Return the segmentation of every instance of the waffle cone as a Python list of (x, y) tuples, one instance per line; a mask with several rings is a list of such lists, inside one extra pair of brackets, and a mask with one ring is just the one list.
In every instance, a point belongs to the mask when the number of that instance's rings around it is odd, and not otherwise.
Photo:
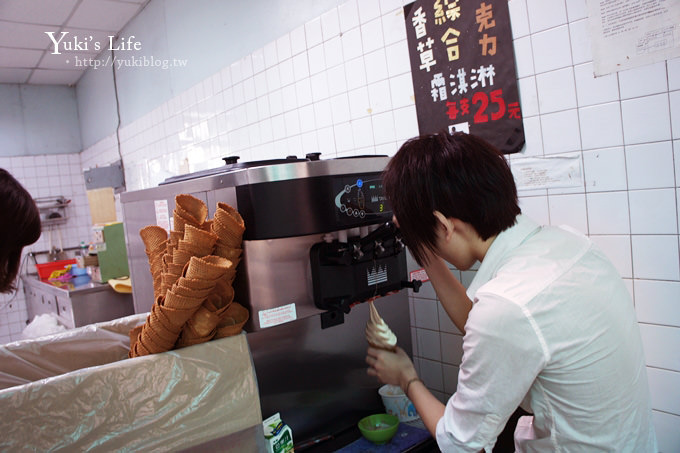
[(166, 230), (159, 226), (154, 225), (150, 225), (141, 229), (139, 233), (143, 242), (147, 251), (152, 251), (159, 247), (168, 238), (168, 234)]
[(198, 228), (192, 225), (186, 225), (185, 229), (184, 240), (202, 247), (207, 246), (212, 248), (219, 237), (209, 230), (207, 231), (201, 228)]
[(240, 257), (242, 253), (242, 248), (234, 248), (224, 244), (218, 240), (216, 244), (214, 249), (213, 254), (226, 258), (233, 262), (235, 268), (240, 260)]
[(214, 245), (210, 245), (209, 243), (204, 243), (200, 244), (191, 242), (184, 240), (180, 240), (177, 249), (198, 257), (202, 257), (210, 255), (212, 253)]
[(139, 339), (134, 345), (131, 356), (133, 357), (137, 357), (141, 356), (150, 355), (151, 353), (144, 344), (142, 344), (141, 338), (141, 334), (140, 332), (140, 337)]
[(240, 248), (242, 241), (243, 231), (234, 221), (230, 224), (226, 224), (221, 220), (215, 217), (212, 227), (212, 231), (219, 237), (218, 242), (229, 247), (236, 248)]
[(177, 343), (177, 347), (181, 348), (204, 343), (209, 341), (213, 339), (215, 335), (215, 332), (212, 332), (209, 336), (202, 337), (192, 331), (194, 330), (188, 327), (187, 330), (183, 331)]
[[(187, 325), (191, 327), (198, 337), (206, 337), (215, 334), (215, 330), (220, 320), (219, 315), (205, 307), (201, 306), (188, 321)], [(186, 329), (186, 325), (183, 330), (183, 333)]]
[(173, 285), (177, 282), (180, 277), (179, 275), (172, 274), (168, 273), (164, 273), (162, 276), (162, 286), (166, 287), (166, 289), (172, 288)]
[(168, 318), (166, 314), (163, 310), (159, 305), (153, 304), (150, 314), (148, 322), (160, 335), (162, 330), (167, 332), (168, 339), (170, 339), (172, 334), (174, 337), (175, 342), (181, 330), (181, 326), (174, 325)]
[(177, 246), (180, 239), (183, 239), (183, 235), (184, 235), (183, 231), (181, 232), (174, 230), (172, 230), (169, 237), (168, 242), (174, 246), (176, 247)]
[(160, 349), (160, 352), (165, 352), (174, 348), (177, 337), (172, 335), (169, 331), (165, 330), (161, 326), (148, 323), (145, 324), (142, 332), (142, 336), (147, 337), (155, 347), (155, 349)]
[(238, 211), (230, 205), (226, 203), (222, 202), (218, 202), (216, 211), (215, 218), (221, 220), (224, 224), (230, 225), (233, 223), (236, 228), (241, 231), (241, 234), (245, 229), (245, 225), (242, 217)]
[(193, 255), (189, 251), (177, 249), (173, 251), (173, 263), (185, 265)]
[(249, 312), (246, 308), (235, 302), (232, 302), (228, 309), (224, 312), (224, 316), (221, 322), (218, 324), (215, 338), (221, 338), (234, 335), (240, 333), (243, 327), (249, 318)]
[(212, 290), (216, 285), (216, 281), (211, 280), (197, 279), (182, 277), (180, 277), (177, 282), (178, 287), (179, 286), (197, 290), (204, 289), (208, 289)]
[(170, 274), (174, 275), (178, 277), (180, 276), (183, 270), (185, 264), (176, 264), (172, 263), (167, 265), (167, 273)]
[(176, 210), (179, 208), (180, 213), (185, 212), (192, 216), (196, 220), (198, 225), (202, 224), (205, 221), (208, 214), (208, 209), (204, 202), (193, 196), (188, 194), (180, 194), (175, 197)]
[(164, 254), (166, 254), (172, 256), (173, 256), (174, 251), (176, 248), (177, 247), (176, 244), (173, 244), (168, 241), (166, 247)]
[(164, 306), (183, 310), (188, 310), (192, 309), (195, 311), (202, 303), (204, 299), (193, 297), (183, 296), (178, 294), (171, 289), (166, 292), (164, 303)]
[(159, 311), (164, 315), (171, 324), (180, 330), (188, 320), (192, 316), (196, 309), (180, 309), (169, 307), (163, 305), (159, 307)]
[(175, 210), (173, 217), (173, 231), (179, 234), (183, 237), (183, 236), (185, 229), (187, 223), (191, 223), (191, 222), (187, 220), (176, 212)]
[(145, 249), (146, 254), (149, 259), (158, 255), (162, 255), (165, 251), (167, 247), (168, 241), (166, 240), (164, 241), (163, 241), (157, 245), (152, 249)]
[(181, 296), (193, 298), (204, 299), (208, 297), (214, 290), (214, 288), (196, 289), (186, 287), (175, 284), (172, 288), (173, 293)]
[(211, 219), (206, 219), (200, 226), (201, 229), (208, 232), (212, 232), (212, 226), (213, 220)]
[(211, 299), (212, 303), (214, 304), (216, 309), (228, 306), (233, 301), (234, 297), (234, 291), (233, 287), (229, 281), (226, 278), (218, 280), (214, 290), (212, 294), (218, 299), (215, 303), (215, 299)]
[(157, 343), (158, 339), (151, 331), (152, 330), (145, 326), (142, 330), (136, 347), (142, 346), (151, 354), (159, 353), (167, 351), (162, 344)]
[(192, 257), (187, 265), (184, 276), (188, 278), (195, 278), (207, 280), (216, 280), (225, 274), (231, 263), (230, 261), (224, 258), (215, 256), (207, 256), (202, 258)]

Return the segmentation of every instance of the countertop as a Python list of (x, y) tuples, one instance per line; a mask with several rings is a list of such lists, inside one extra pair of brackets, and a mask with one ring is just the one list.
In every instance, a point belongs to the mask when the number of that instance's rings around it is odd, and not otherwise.
[(28, 284), (34, 284), (39, 285), (44, 289), (56, 294), (62, 293), (67, 293), (71, 295), (76, 294), (83, 294), (109, 290), (114, 291), (107, 283), (101, 283), (92, 281), (89, 275), (74, 277), (68, 280), (63, 281), (55, 280), (45, 280), (38, 278), (37, 274), (23, 276), (24, 282)]

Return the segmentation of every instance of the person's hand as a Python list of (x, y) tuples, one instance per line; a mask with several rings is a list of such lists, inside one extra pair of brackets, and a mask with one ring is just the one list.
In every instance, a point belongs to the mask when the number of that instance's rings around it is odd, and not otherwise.
[(367, 353), (366, 362), (369, 366), (367, 372), (369, 375), (377, 377), (379, 381), (385, 384), (397, 385), (403, 388), (410, 379), (417, 378), (417, 373), (411, 360), (403, 349), (397, 346), (396, 352), (392, 352), (371, 347), (368, 348)]

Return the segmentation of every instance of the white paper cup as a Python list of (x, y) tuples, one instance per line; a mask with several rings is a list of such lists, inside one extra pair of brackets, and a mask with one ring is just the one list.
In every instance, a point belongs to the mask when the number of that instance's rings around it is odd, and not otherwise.
[(399, 421), (402, 422), (412, 421), (418, 419), (419, 417), (412, 402), (408, 399), (399, 386), (388, 385), (384, 385), (378, 390), (387, 413), (398, 417)]

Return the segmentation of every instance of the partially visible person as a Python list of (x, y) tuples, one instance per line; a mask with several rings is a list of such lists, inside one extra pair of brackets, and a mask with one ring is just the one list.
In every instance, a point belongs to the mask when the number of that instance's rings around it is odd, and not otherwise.
[(41, 223), (39, 211), (33, 199), (26, 189), (7, 171), (0, 168), (0, 293), (10, 293), (16, 289), (16, 280), (20, 265), (22, 251), (25, 246), (32, 244), (39, 239), (41, 232)]
[[(607, 452), (656, 453), (656, 439), (652, 423), (649, 392), (640, 332), (630, 295), (612, 263), (587, 237), (570, 229), (538, 225), (520, 212), (514, 178), (503, 155), (483, 139), (463, 133), (441, 133), (408, 140), (390, 161), (383, 175), (386, 194), (404, 239), (415, 259), (424, 266), (444, 310), (465, 337), (456, 391), (444, 405), (428, 391), (406, 353), (400, 347), (396, 353), (370, 348), (367, 353), (368, 373), (387, 383), (400, 386), (411, 400), (442, 451), (468, 452), (491, 451), (500, 432), (519, 405), (534, 417), (521, 420), (515, 433), (515, 446), (519, 452)], [(449, 270), (446, 261), (463, 271), (480, 262), (478, 271), (467, 291)]]

